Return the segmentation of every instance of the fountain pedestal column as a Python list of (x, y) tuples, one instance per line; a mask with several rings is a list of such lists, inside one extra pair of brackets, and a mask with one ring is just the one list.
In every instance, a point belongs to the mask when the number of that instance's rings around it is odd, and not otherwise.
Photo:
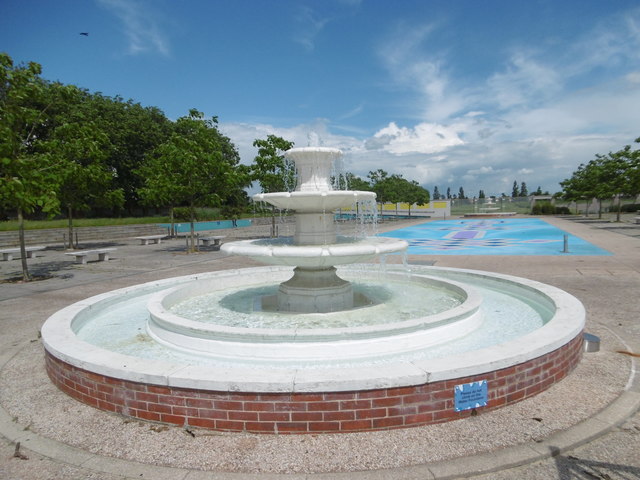
[(324, 212), (313, 212), (309, 213), (296, 213), (296, 228), (294, 238), (295, 245), (327, 245), (336, 243), (336, 232), (334, 216), (333, 212), (326, 213)]
[(320, 269), (315, 269), (296, 267), (292, 278), (280, 284), (277, 296), (277, 303), (278, 311), (305, 313), (324, 313), (347, 310), (354, 307), (354, 297), (351, 283), (337, 276), (335, 267)]

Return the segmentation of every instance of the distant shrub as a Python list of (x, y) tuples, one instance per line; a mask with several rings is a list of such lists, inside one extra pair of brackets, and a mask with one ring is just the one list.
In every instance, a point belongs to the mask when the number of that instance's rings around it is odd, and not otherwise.
[(571, 214), (569, 207), (563, 206), (557, 207), (548, 202), (536, 202), (533, 206), (531, 212), (532, 215), (562, 215)]
[(555, 206), (547, 202), (543, 202), (541, 206), (541, 213), (545, 215), (555, 214)]
[(621, 205), (620, 210), (622, 212), (628, 213), (640, 211), (640, 204), (623, 204), (625, 205)]
[[(192, 209), (189, 207), (175, 207), (174, 210), (174, 216), (175, 220), (180, 221), (191, 221), (191, 215)], [(198, 220), (197, 210), (193, 209), (195, 215), (195, 219)]]

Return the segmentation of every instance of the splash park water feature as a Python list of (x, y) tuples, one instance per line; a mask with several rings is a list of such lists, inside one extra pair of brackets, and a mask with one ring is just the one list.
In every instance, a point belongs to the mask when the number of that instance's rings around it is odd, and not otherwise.
[(579, 237), (568, 234), (541, 219), (533, 218), (515, 218), (509, 219), (443, 220), (429, 222), (385, 233), (384, 236), (406, 240), (409, 244), (408, 252), (412, 254), (429, 255), (595, 255), (611, 255), (607, 251), (594, 245)]
[(295, 163), (298, 181), (295, 191), (256, 195), (254, 199), (296, 211), (296, 231), (292, 238), (230, 242), (221, 247), (228, 253), (249, 256), (271, 266), (216, 272), (168, 279), (109, 292), (72, 305), (51, 316), (42, 328), (48, 375), (59, 388), (83, 403), (127, 416), (154, 421), (227, 431), (266, 433), (325, 433), (381, 430), (442, 422), (510, 404), (538, 393), (565, 377), (580, 360), (585, 313), (579, 301), (560, 289), (521, 278), (469, 270), (414, 266), (382, 268), (367, 261), (407, 249), (405, 240), (381, 237), (344, 237), (335, 229), (333, 210), (376, 199), (371, 192), (333, 190), (329, 182), (332, 162), (342, 154), (336, 149), (309, 147), (289, 150), (285, 155)]

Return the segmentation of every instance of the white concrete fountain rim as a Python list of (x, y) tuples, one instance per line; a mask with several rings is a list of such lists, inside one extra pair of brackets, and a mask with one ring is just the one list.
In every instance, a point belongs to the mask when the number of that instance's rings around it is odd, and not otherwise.
[(374, 201), (376, 197), (375, 192), (352, 190), (332, 190), (310, 191), (301, 191), (264, 193), (252, 195), (253, 201), (263, 201), (282, 209), (291, 209), (301, 213), (308, 212), (332, 212), (339, 208), (350, 207), (356, 202), (370, 201)]
[(342, 151), (340, 149), (333, 147), (311, 146), (305, 147), (295, 147), (290, 149), (285, 152), (285, 156), (294, 156), (296, 153), (301, 152), (306, 153), (310, 152), (317, 153), (330, 153), (336, 155), (342, 155)]
[(79, 339), (74, 332), (74, 325), (89, 320), (91, 309), (109, 305), (151, 290), (218, 275), (248, 275), (278, 271), (280, 267), (260, 267), (253, 269), (226, 271), (172, 278), (108, 292), (73, 304), (53, 314), (42, 327), (43, 344), (51, 355), (74, 366), (107, 376), (143, 383), (217, 391), (270, 392), (317, 392), (361, 390), (415, 385), (495, 371), (539, 357), (563, 346), (582, 332), (585, 321), (585, 308), (574, 296), (554, 287), (526, 279), (511, 276), (477, 271), (424, 266), (424, 272), (477, 276), (511, 285), (521, 286), (548, 299), (555, 307), (555, 313), (544, 326), (528, 334), (502, 344), (461, 354), (420, 361), (401, 361), (396, 363), (354, 366), (350, 368), (278, 369), (264, 369), (257, 366), (220, 367), (185, 365), (155, 359), (147, 360), (116, 353), (97, 347)]
[[(164, 320), (186, 331), (200, 331), (203, 337), (217, 337), (235, 341), (286, 342), (310, 342), (352, 339), (370, 339), (385, 336), (404, 334), (449, 323), (473, 314), (480, 308), (482, 301), (481, 294), (474, 288), (449, 279), (445, 281), (426, 275), (414, 275), (410, 280), (419, 282), (448, 291), (462, 299), (462, 303), (454, 308), (438, 313), (399, 322), (364, 326), (306, 329), (302, 328), (285, 329), (267, 328), (247, 328), (228, 326), (213, 323), (205, 324), (172, 313), (168, 310), (175, 304), (187, 298), (201, 295), (220, 286), (210, 285), (218, 279), (200, 280), (196, 291), (190, 284), (160, 291), (152, 296), (147, 304), (150, 315), (156, 319)], [(290, 270), (283, 269), (280, 276), (270, 271), (268, 281), (278, 282), (290, 276)], [(265, 282), (265, 278), (254, 275), (241, 285), (245, 288)], [(395, 273), (390, 272), (386, 275), (391, 279), (404, 280), (407, 274), (399, 272)], [(330, 312), (328, 313), (305, 314), (311, 316), (339, 316), (344, 312)], [(370, 309), (376, 309), (375, 305), (357, 309), (365, 316)]]
[[(216, 290), (228, 290), (226, 284), (221, 286), (218, 279), (200, 280), (154, 294), (147, 303), (150, 318), (147, 324), (147, 333), (158, 343), (190, 353), (197, 353), (221, 360), (266, 363), (285, 365), (317, 363), (362, 361), (375, 362), (381, 359), (409, 353), (464, 337), (482, 325), (483, 317), (480, 311), (482, 297), (476, 289), (450, 280), (445, 281), (426, 276), (412, 276), (411, 281), (424, 287), (437, 289), (464, 300), (460, 305), (438, 313), (401, 321), (364, 326), (325, 328), (244, 328), (197, 321), (173, 313), (168, 309), (176, 304)], [(269, 276), (252, 275), (242, 288), (248, 288), (256, 284), (272, 283), (282, 280), (269, 271)], [(372, 315), (381, 306), (375, 305), (355, 309), (360, 316)], [(406, 280), (406, 273), (388, 273), (385, 279), (399, 281)], [(331, 317), (346, 312), (334, 312), (322, 314), (306, 314), (310, 316), (321, 315)]]
[(405, 250), (408, 246), (407, 241), (388, 237), (371, 237), (339, 243), (312, 245), (295, 245), (290, 237), (282, 237), (278, 239), (256, 239), (231, 242), (222, 245), (221, 250), (227, 253), (251, 257), (272, 265), (281, 265), (298, 266), (308, 268), (325, 268), (330, 266), (343, 265), (366, 261), (376, 256)]

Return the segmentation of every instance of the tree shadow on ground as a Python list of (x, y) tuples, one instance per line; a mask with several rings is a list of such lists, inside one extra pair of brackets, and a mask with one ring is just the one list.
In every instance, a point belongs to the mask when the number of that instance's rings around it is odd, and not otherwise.
[[(32, 278), (31, 281), (41, 281), (54, 278), (61, 279), (72, 278), (74, 273), (64, 272), (74, 266), (73, 260), (69, 261), (60, 260), (29, 265), (29, 273)], [(6, 278), (0, 281), (0, 283), (22, 283), (23, 279), (21, 270), (15, 270), (15, 272), (9, 273)]]
[[(91, 242), (87, 241), (85, 242), (80, 242), (80, 243), (76, 250), (85, 250), (103, 248), (124, 246), (128, 244), (114, 241), (93, 241)], [(71, 252), (72, 250), (68, 250)]]
[(640, 480), (640, 468), (627, 465), (608, 462), (603, 462), (581, 458), (570, 455), (565, 456), (561, 455), (557, 447), (550, 447), (551, 453), (555, 461), (559, 480)]

